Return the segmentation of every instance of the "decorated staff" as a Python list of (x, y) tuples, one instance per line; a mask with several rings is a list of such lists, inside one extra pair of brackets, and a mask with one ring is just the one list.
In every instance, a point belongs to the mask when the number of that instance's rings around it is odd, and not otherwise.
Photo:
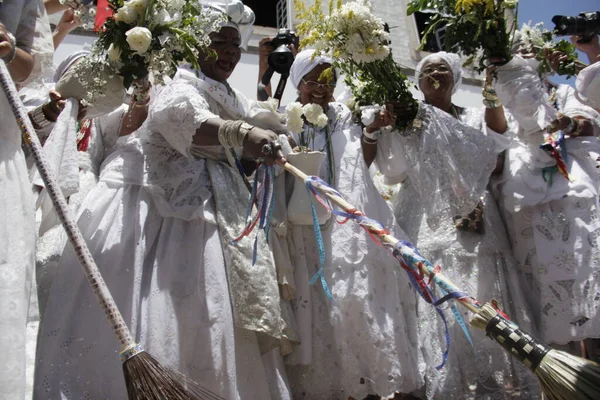
[[(474, 314), (471, 325), (486, 332), (489, 337), (497, 342), (508, 352), (512, 354), (537, 376), (546, 395), (552, 400), (590, 400), (600, 398), (600, 365), (588, 360), (555, 350), (533, 338), (509, 320), (507, 316), (499, 309), (494, 300), (482, 305), (475, 299), (461, 290), (426, 259), (417, 250), (411, 243), (399, 240), (389, 234), (381, 224), (369, 218), (346, 201), (333, 189), (317, 177), (307, 175), (297, 168), (286, 162), (281, 164), (283, 168), (306, 183), (307, 189), (315, 194), (316, 198), (324, 204), (333, 203), (343, 211), (331, 210), (338, 216), (353, 220), (366, 230), (372, 238), (390, 250), (407, 272), (416, 289), (425, 300), (436, 306), (452, 299)], [(446, 295), (439, 300), (431, 299), (430, 282), (435, 283)]]

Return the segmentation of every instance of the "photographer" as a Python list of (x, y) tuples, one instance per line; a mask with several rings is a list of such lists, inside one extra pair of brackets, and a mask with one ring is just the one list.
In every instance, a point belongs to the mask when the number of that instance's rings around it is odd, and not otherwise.
[(580, 51), (586, 54), (588, 58), (590, 64), (600, 61), (600, 42), (599, 37), (597, 34), (592, 40), (586, 43), (581, 42), (582, 36), (570, 36), (570, 39), (574, 46)]
[[(287, 79), (291, 65), (298, 51), (298, 38), (295, 33), (285, 29), (279, 31), (276, 37), (271, 37), (263, 38), (259, 43), (259, 71), (258, 78), (257, 99), (263, 101), (273, 96), (270, 82), (273, 72), (277, 72)], [(266, 82), (263, 83), (263, 78)]]

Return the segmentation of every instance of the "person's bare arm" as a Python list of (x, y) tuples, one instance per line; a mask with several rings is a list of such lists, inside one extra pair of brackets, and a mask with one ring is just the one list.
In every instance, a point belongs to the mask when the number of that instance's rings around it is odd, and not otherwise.
[(5, 62), (12, 78), (16, 83), (21, 82), (27, 79), (33, 70), (34, 62), (33, 57), (25, 51), (17, 47), (16, 41), (13, 36), (9, 34), (4, 25), (0, 23), (0, 56)]
[(59, 12), (64, 11), (71, 7), (66, 4), (62, 4), (61, 5), (60, 0), (44, 0), (44, 5), (46, 9), (47, 14), (51, 15)]

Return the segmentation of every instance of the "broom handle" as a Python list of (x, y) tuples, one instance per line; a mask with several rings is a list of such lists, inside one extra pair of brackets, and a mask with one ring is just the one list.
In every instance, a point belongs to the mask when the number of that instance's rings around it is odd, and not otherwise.
[(49, 166), (36, 133), (20, 99), (13, 81), (5, 65), (4, 61), (0, 61), (0, 83), (10, 105), (22, 135), (24, 142), (30, 149), (43, 182), (70, 241), (85, 272), (86, 277), (94, 292), (120, 343), (127, 347), (134, 343), (132, 336), (107, 287), (84, 239), (77, 225), (72, 217), (66, 201)]
[[(345, 211), (350, 212), (357, 209), (342, 198), (338, 196), (323, 190), (319, 186), (314, 186), (315, 189)], [(287, 162), (279, 162), (280, 165), (286, 170), (298, 178), (305, 181), (309, 178), (304, 172)], [(376, 236), (381, 243), (385, 245), (395, 246), (400, 241), (390, 234), (386, 234), (371, 232), (372, 234)], [(437, 279), (443, 281), (446, 285), (456, 287), (456, 285), (449, 279), (441, 273), (437, 272), (436, 275)], [(474, 314), (478, 313), (478, 308), (472, 304), (460, 301), (458, 303)], [(435, 271), (421, 271), (427, 274), (433, 273)]]

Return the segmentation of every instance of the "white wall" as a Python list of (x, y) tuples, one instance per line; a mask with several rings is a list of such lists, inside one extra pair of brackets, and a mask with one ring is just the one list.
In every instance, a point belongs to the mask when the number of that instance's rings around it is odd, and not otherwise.
[[(256, 89), (258, 81), (258, 55), (254, 53), (243, 53), (240, 61), (229, 80), (230, 85), (252, 99), (256, 99)], [(71, 53), (92, 45), (94, 39), (92, 36), (74, 35), (68, 35), (58, 49), (54, 56), (55, 65), (59, 63)], [(481, 107), (481, 88), (465, 85), (463, 85), (456, 93), (453, 98), (454, 102), (460, 106)], [(292, 88), (288, 82), (282, 101), (283, 106), (296, 100), (296, 91)], [(275, 74), (272, 80), (273, 92), (279, 81), (279, 75)], [(336, 89), (335, 96), (341, 94), (345, 86), (341, 83)], [(417, 98), (422, 98), (421, 94), (416, 90), (412, 90)]]

